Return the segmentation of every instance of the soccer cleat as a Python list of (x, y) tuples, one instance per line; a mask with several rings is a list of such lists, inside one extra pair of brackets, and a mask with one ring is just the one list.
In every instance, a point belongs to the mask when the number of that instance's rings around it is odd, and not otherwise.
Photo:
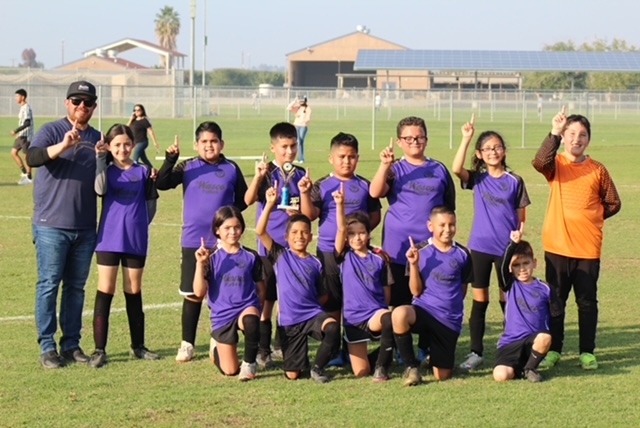
[(252, 380), (256, 377), (256, 363), (250, 363), (243, 361), (240, 368), (239, 377), (239, 381), (244, 382)]
[(524, 372), (524, 378), (533, 383), (536, 383), (544, 381), (543, 380), (542, 376), (534, 369), (526, 369)]
[(418, 348), (418, 360), (420, 363), (420, 367), (425, 368), (430, 368), (430, 349), (425, 350), (420, 348)]
[(373, 374), (373, 381), (376, 382), (383, 382), (388, 380), (389, 376), (387, 368), (386, 368), (382, 366), (377, 366)]
[(310, 375), (313, 380), (318, 383), (325, 383), (329, 382), (329, 378), (326, 374), (324, 370), (314, 365), (310, 372)]
[(598, 368), (598, 364), (595, 356), (591, 353), (581, 353), (579, 358), (581, 366), (584, 370), (594, 370)]
[(39, 361), (42, 367), (46, 369), (56, 369), (61, 367), (64, 365), (64, 361), (57, 351), (53, 350), (44, 353), (40, 355)]
[(21, 174), (21, 177), (17, 184), (20, 185), (27, 185), (32, 183), (32, 182), (31, 178), (30, 180), (27, 174)]
[(94, 352), (90, 357), (88, 364), (90, 367), (95, 368), (99, 368), (105, 365), (107, 361), (107, 356), (105, 350), (99, 349), (98, 349), (94, 351)]
[(540, 362), (539, 367), (542, 368), (548, 369), (554, 367), (559, 361), (561, 357), (561, 354), (555, 351), (549, 351), (544, 359)]
[(483, 357), (479, 355), (474, 352), (471, 352), (466, 356), (466, 360), (459, 366), (461, 369), (469, 371), (476, 369), (483, 364)]
[(194, 357), (195, 352), (193, 345), (183, 340), (176, 356), (176, 361), (182, 363), (191, 361)]
[(130, 349), (130, 355), (134, 358), (146, 360), (157, 360), (161, 357), (156, 353), (152, 352), (144, 346), (139, 347)]
[(332, 359), (327, 363), (327, 367), (341, 367), (345, 365), (345, 360), (341, 351), (336, 357)]
[(407, 367), (404, 372), (403, 377), (403, 386), (416, 386), (422, 382), (421, 376), (417, 367)]
[(273, 352), (271, 354), (272, 359), (277, 360), (283, 360), (283, 354), (282, 349), (278, 348), (274, 348)]
[(269, 369), (273, 368), (274, 364), (271, 355), (267, 354), (263, 355), (259, 353), (257, 356), (256, 361), (257, 365), (261, 368), (265, 369)]

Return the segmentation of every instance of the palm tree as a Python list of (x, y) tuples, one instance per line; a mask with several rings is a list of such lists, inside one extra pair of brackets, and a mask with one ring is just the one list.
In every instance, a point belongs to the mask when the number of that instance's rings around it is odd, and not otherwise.
[[(155, 31), (159, 44), (166, 49), (175, 50), (176, 48), (176, 39), (180, 30), (180, 25), (179, 14), (175, 11), (173, 7), (165, 6), (156, 14), (155, 23)], [(164, 69), (173, 64), (173, 58), (170, 58), (168, 65), (166, 62), (166, 58), (161, 56), (161, 64)]]

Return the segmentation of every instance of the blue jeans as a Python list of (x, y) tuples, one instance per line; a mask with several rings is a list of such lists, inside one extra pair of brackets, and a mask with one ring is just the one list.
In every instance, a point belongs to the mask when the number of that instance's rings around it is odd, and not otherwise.
[(154, 168), (147, 156), (145, 151), (149, 145), (149, 141), (143, 141), (141, 142), (137, 142), (134, 147), (132, 157), (133, 161), (137, 163), (142, 163), (150, 168)]
[(304, 161), (304, 142), (308, 130), (308, 126), (296, 126), (297, 135), (298, 151), (298, 160), (300, 161)]
[(61, 229), (32, 225), (36, 252), (38, 279), (36, 286), (35, 317), (41, 354), (56, 349), (56, 344), (53, 337), (57, 328), (56, 312), (58, 291), (61, 281), (62, 287), (60, 309), (60, 326), (62, 334), (60, 341), (60, 352), (78, 348), (81, 336), (82, 316), (85, 295), (84, 288), (89, 274), (92, 258), (96, 243), (96, 233), (95, 229), (77, 230)]

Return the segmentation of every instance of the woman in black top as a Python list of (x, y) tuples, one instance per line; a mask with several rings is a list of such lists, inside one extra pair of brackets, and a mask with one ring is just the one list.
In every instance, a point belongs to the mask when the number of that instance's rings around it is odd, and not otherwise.
[(147, 116), (144, 106), (140, 104), (135, 104), (132, 115), (127, 125), (132, 129), (134, 136), (134, 144), (135, 142), (132, 158), (136, 163), (142, 163), (146, 165), (150, 168), (154, 168), (146, 154), (145, 151), (149, 144), (148, 137), (149, 134), (157, 151), (159, 150), (159, 146), (149, 118)]

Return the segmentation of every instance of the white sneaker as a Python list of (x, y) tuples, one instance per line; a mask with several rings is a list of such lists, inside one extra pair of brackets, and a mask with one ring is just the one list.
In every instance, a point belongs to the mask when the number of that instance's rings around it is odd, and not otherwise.
[(256, 376), (256, 363), (250, 363), (243, 361), (240, 368), (239, 379), (242, 382), (253, 380)]
[(473, 370), (477, 368), (481, 365), (483, 364), (483, 357), (478, 355), (474, 352), (470, 352), (466, 357), (467, 358), (459, 367), (464, 370)]
[(17, 184), (20, 185), (27, 185), (32, 183), (32, 180), (28, 178), (28, 175), (26, 174), (21, 174), (21, 177)]
[(176, 356), (176, 361), (182, 363), (191, 361), (194, 357), (195, 352), (193, 345), (183, 340)]

